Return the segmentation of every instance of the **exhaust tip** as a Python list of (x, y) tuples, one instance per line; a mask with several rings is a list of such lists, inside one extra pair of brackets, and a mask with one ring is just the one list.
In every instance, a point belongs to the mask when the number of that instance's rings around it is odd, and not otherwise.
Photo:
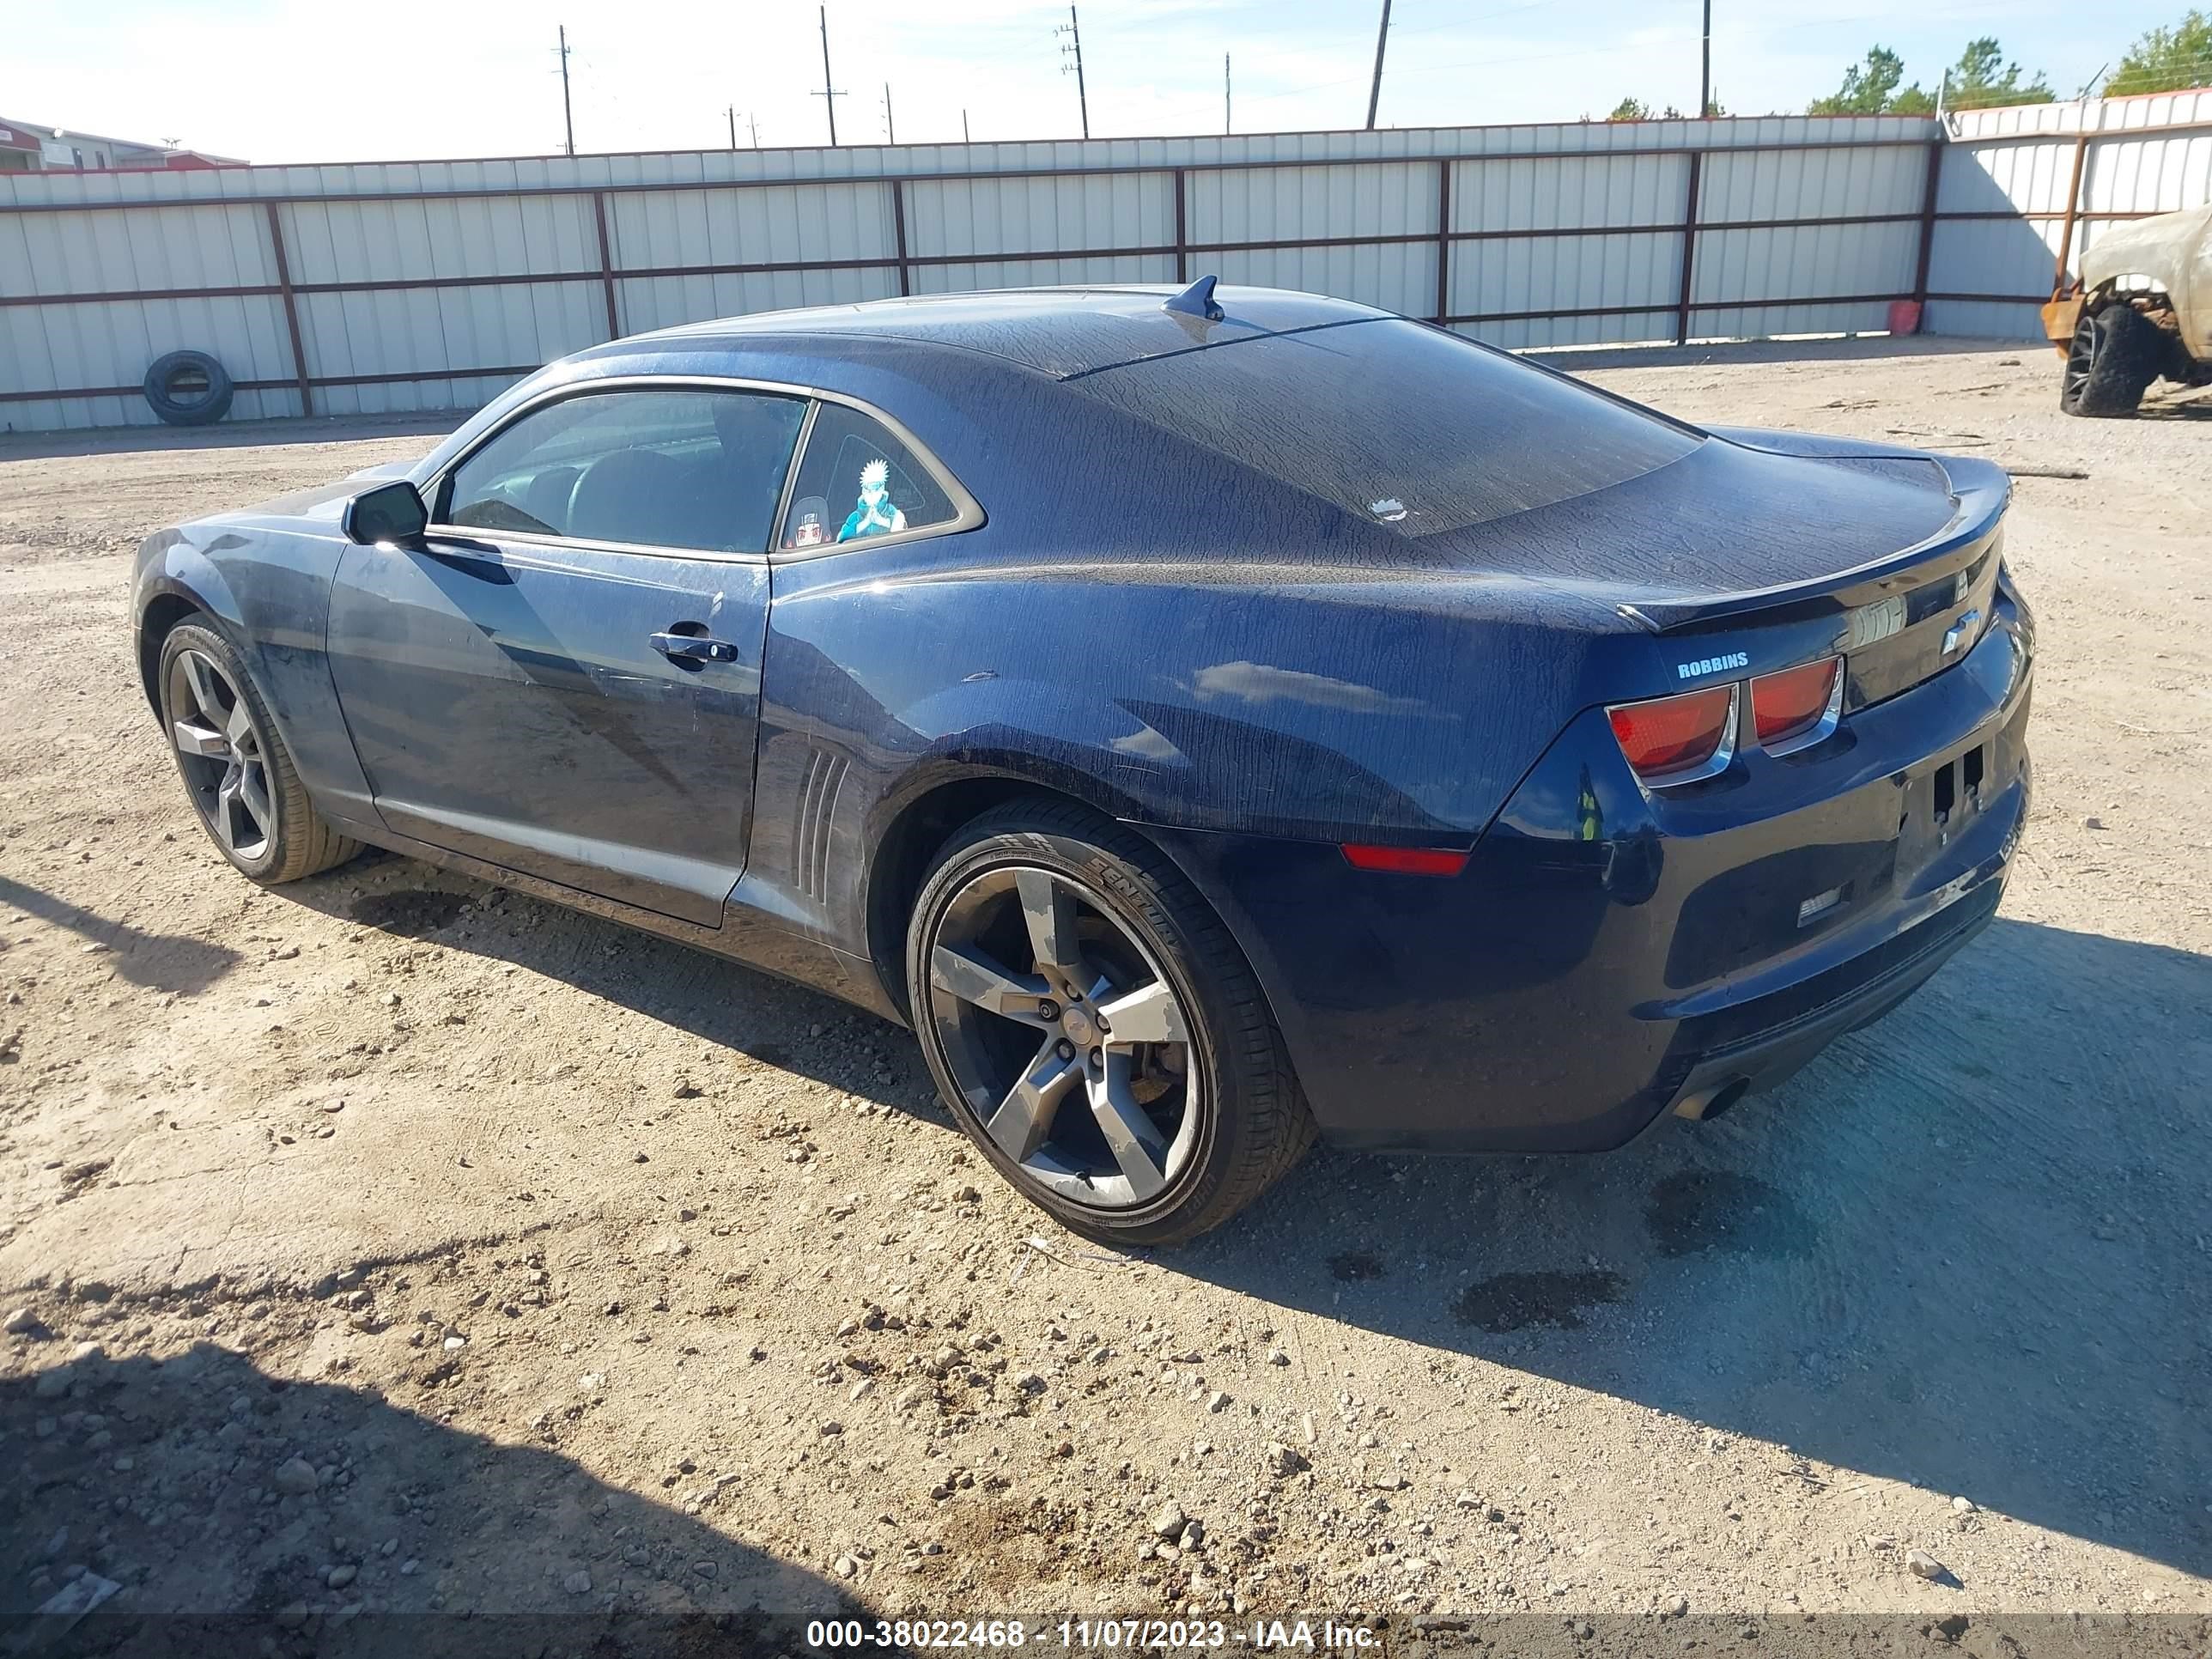
[(1749, 1079), (1740, 1077), (1725, 1080), (1684, 1097), (1674, 1108), (1677, 1115), (1693, 1121), (1708, 1121), (1719, 1115), (1737, 1103), (1749, 1090)]

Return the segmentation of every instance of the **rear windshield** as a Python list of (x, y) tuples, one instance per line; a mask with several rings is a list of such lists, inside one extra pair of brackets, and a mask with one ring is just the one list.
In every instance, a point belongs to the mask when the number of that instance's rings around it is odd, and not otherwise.
[(1677, 460), (1698, 447), (1699, 436), (1499, 352), (1404, 319), (1388, 318), (1255, 338), (1094, 372), (1068, 384), (1126, 412), (1227, 455), (1268, 477), (1412, 538), (1455, 530), (1619, 484)]

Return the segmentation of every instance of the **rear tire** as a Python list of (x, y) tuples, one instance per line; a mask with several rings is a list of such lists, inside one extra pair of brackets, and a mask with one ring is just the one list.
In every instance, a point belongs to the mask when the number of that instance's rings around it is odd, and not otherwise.
[(164, 733), (203, 828), (232, 866), (261, 885), (278, 885), (327, 870), (357, 855), (362, 844), (337, 832), (317, 814), (263, 696), (232, 644), (210, 626), (184, 622), (172, 629), (162, 642), (157, 678)]
[[(1231, 1218), (1299, 1160), (1316, 1130), (1255, 977), (1224, 925), (1170, 860), (1142, 836), (1075, 803), (1016, 801), (983, 815), (955, 835), (923, 883), (908, 923), (906, 966), (914, 1026), (938, 1088), (965, 1133), (1010, 1184), (1073, 1232), (1122, 1248), (1179, 1244)], [(1059, 951), (1040, 943), (1039, 928), (1074, 943)], [(1127, 1124), (1141, 1143), (1132, 1156)]]
[(2112, 303), (2093, 313), (2085, 311), (2079, 319), (2062, 380), (2060, 405), (2064, 413), (2089, 417), (2123, 417), (2135, 414), (2144, 393), (2163, 371), (2171, 349), (2165, 332), (2130, 305)]

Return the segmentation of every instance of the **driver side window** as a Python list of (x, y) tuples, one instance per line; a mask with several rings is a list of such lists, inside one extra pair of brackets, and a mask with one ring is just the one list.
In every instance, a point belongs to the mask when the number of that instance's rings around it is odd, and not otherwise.
[(804, 399), (759, 392), (681, 388), (641, 388), (579, 394), (526, 414), (468, 456), (447, 477), (435, 517), (442, 526), (491, 533), (507, 532), (707, 552), (766, 553), (771, 526), (806, 404)]

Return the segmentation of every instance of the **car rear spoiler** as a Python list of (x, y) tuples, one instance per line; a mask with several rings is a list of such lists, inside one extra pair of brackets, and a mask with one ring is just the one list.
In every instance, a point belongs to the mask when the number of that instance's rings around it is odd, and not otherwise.
[[(1799, 606), (1854, 607), (1936, 580), (1973, 562), (1998, 529), (2010, 496), (2010, 479), (2002, 468), (1984, 460), (1913, 453), (1903, 457), (1936, 463), (1947, 479), (1954, 511), (1942, 529), (1913, 545), (1832, 574), (1770, 587), (1671, 601), (1642, 601), (1615, 605), (1619, 614), (1659, 635), (1732, 623), (1748, 615)], [(1852, 459), (1864, 459), (1869, 452), (1863, 448), (1851, 450)], [(1814, 451), (1793, 448), (1785, 453), (1814, 455)]]

